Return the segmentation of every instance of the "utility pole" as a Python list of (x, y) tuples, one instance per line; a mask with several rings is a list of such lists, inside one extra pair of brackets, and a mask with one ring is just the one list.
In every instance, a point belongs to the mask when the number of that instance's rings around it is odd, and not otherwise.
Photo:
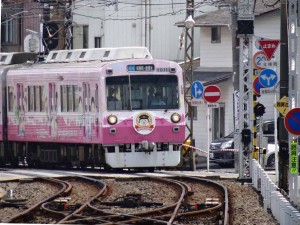
[[(189, 140), (191, 141), (191, 145), (194, 146), (195, 145), (194, 141), (193, 132), (193, 107), (191, 104), (191, 87), (193, 80), (193, 69), (194, 47), (194, 26), (191, 27), (185, 26), (185, 44), (184, 67), (184, 87), (185, 87), (184, 91), (184, 95), (185, 101), (187, 105), (187, 109), (186, 118), (189, 118), (190, 123), (186, 123), (187, 133), (188, 131), (185, 141)], [(194, 0), (187, 0), (186, 3), (186, 19), (193, 18), (194, 14)], [(193, 170), (194, 168), (194, 157), (192, 149), (189, 149), (189, 157), (188, 155), (189, 165), (190, 169)]]
[[(281, 41), (280, 46), (280, 89), (279, 93), (280, 95), (280, 99), (284, 96), (289, 97), (289, 76), (288, 53), (288, 36), (287, 15), (288, 5), (287, 0), (281, 0), (281, 20), (280, 37)], [(289, 152), (288, 133), (284, 125), (284, 115), (280, 114), (277, 121), (278, 129), (279, 155), (279, 167), (278, 165), (279, 173), (279, 180), (278, 187), (288, 192), (288, 180), (289, 158)]]
[(73, 17), (72, 12), (72, 0), (68, 0), (66, 1), (65, 10), (65, 21), (64, 25), (65, 33), (65, 49), (71, 49), (72, 45), (72, 22)]

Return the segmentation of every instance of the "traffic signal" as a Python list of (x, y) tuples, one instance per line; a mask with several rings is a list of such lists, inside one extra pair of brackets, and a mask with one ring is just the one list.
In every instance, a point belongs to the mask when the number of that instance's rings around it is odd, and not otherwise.
[(263, 104), (259, 103), (257, 103), (254, 107), (254, 113), (256, 117), (260, 117), (264, 115), (262, 114), (265, 114), (265, 106)]
[(48, 23), (43, 25), (43, 44), (46, 49), (47, 52), (51, 50), (56, 48), (58, 46), (59, 28), (57, 24), (55, 23)]
[(244, 128), (242, 131), (242, 142), (244, 145), (248, 145), (251, 141), (251, 130), (249, 129)]
[(253, 20), (238, 20), (237, 23), (238, 28), (237, 33), (240, 34), (254, 34), (254, 24)]

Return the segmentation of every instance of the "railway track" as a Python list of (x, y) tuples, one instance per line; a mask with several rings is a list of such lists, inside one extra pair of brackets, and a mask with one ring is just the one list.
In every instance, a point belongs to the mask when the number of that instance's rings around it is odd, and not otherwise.
[(226, 188), (218, 183), (208, 180), (196, 178), (179, 177), (173, 178), (144, 177), (131, 179), (102, 179), (83, 176), (77, 176), (60, 179), (48, 179), (47, 181), (56, 182), (61, 188), (59, 191), (6, 221), (6, 223), (46, 223), (71, 224), (146, 224), (194, 224), (209, 223), (228, 224), (228, 194)]

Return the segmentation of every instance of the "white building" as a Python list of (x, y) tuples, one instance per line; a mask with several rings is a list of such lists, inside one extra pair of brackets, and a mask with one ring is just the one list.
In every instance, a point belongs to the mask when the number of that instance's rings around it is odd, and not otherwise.
[[(193, 78), (194, 81), (198, 80), (202, 82), (204, 86), (211, 85), (216, 85), (220, 87), (221, 91), (221, 97), (219, 101), (220, 108), (212, 108), (208, 109), (206, 105), (198, 106), (196, 110), (197, 112), (193, 122), (193, 137), (195, 140), (195, 146), (201, 149), (207, 150), (210, 142), (214, 139), (228, 135), (234, 131), (234, 119), (233, 110), (234, 106), (233, 95), (234, 92), (233, 81), (232, 41), (231, 22), (231, 16), (228, 8), (210, 12), (195, 18), (195, 26), (200, 28), (200, 66), (195, 70)], [(271, 8), (267, 8), (259, 1), (257, 1), (255, 9), (254, 34), (253, 38), (254, 42), (261, 37), (271, 39), (280, 39), (280, 11), (277, 7)], [(274, 119), (274, 107), (275, 95), (263, 95), (257, 99), (261, 103), (266, 107), (266, 112), (263, 117), (264, 121)], [(279, 66), (279, 46), (273, 60), (277, 60)], [(258, 51), (255, 44), (253, 47), (253, 54)], [(279, 76), (279, 67), (273, 68)], [(183, 26), (183, 22), (178, 22), (177, 26)]]
[[(131, 0), (121, 1), (113, 0), (107, 1), (86, 0), (82, 1), (74, 1), (73, 20), (76, 24), (73, 28), (73, 49), (84, 48), (107, 47), (145, 46), (147, 46), (154, 58), (178, 61), (184, 61), (184, 48), (179, 48), (180, 43), (179, 36), (184, 32), (184, 28), (179, 28), (174, 25), (177, 21), (184, 20), (186, 16), (186, 0)], [(203, 4), (197, 4), (194, 15), (199, 16), (203, 11), (208, 11), (214, 7)], [(198, 43), (200, 34), (199, 29), (196, 29), (195, 36), (195, 43)], [(199, 44), (194, 49), (194, 55), (199, 57)]]

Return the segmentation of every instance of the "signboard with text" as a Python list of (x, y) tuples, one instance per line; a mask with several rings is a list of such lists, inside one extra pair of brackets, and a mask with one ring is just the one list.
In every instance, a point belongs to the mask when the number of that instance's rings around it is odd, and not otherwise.
[(267, 58), (267, 60), (270, 60), (277, 49), (280, 41), (278, 40), (260, 40), (258, 41), (261, 47)]

